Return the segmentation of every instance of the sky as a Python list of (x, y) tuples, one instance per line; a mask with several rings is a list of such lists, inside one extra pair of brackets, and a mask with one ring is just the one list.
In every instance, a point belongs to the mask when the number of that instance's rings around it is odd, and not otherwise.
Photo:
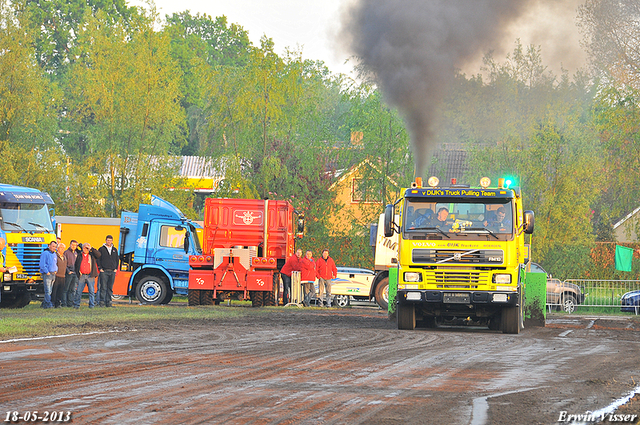
[[(350, 73), (354, 64), (353, 60), (345, 64), (350, 55), (338, 46), (336, 35), (340, 27), (340, 13), (354, 0), (154, 0), (161, 16), (190, 9), (192, 14), (205, 13), (213, 17), (225, 15), (230, 23), (238, 24), (247, 30), (254, 45), (259, 45), (260, 38), (265, 34), (274, 40), (276, 53), (281, 54), (288, 48), (296, 50), (301, 46), (303, 58), (323, 61), (333, 73)], [(558, 75), (562, 67), (572, 72), (585, 65), (585, 55), (580, 46), (581, 35), (576, 26), (576, 9), (583, 0), (559, 0), (554, 2), (532, 2), (532, 7), (526, 14), (512, 24), (508, 35), (499, 46), (495, 46), (495, 59), (502, 60), (506, 52), (513, 50), (516, 38), (520, 38), (524, 45), (541, 45), (544, 63)], [(468, 75), (479, 73), (482, 55), (480, 55), (462, 71)], [(142, 0), (130, 0), (129, 5), (141, 5)]]

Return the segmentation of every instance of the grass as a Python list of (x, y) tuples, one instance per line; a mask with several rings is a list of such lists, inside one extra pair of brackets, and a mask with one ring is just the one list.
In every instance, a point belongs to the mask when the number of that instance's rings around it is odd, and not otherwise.
[[(49, 309), (40, 309), (40, 302), (34, 302), (22, 309), (0, 309), (0, 340), (4, 340), (18, 338), (68, 334), (121, 329), (129, 329), (163, 323), (169, 323), (187, 320), (197, 320), (217, 318), (230, 318), (242, 316), (249, 314), (264, 314), (269, 310), (245, 308), (226, 308), (226, 303), (219, 307), (188, 307), (184, 305), (174, 305), (152, 306), (124, 303), (113, 303), (117, 308), (97, 308), (89, 309), (84, 299), (80, 309), (67, 308)], [(231, 302), (232, 306), (244, 306), (252, 303), (242, 302)]]

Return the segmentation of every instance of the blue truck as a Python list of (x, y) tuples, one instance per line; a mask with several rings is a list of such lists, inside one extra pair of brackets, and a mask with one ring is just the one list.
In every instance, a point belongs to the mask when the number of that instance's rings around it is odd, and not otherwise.
[(189, 276), (189, 255), (200, 255), (202, 251), (198, 234), (202, 230), (202, 226), (190, 220), (174, 205), (156, 196), (152, 196), (151, 204), (141, 204), (137, 213), (124, 211), (121, 216), (119, 248), (121, 263), (114, 286), (114, 294), (118, 293), (118, 286), (126, 285), (126, 295), (137, 298), (140, 303), (156, 305), (169, 303), (174, 294), (187, 296)]

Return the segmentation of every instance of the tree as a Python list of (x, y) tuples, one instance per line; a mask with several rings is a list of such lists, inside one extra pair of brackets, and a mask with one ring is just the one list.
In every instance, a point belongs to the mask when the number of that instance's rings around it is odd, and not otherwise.
[(585, 43), (590, 56), (592, 65), (598, 73), (612, 79), (612, 82), (629, 85), (640, 90), (640, 27), (638, 23), (640, 19), (640, 4), (634, 0), (588, 0), (579, 9), (579, 24), (582, 28), (585, 35)]
[(0, 64), (0, 143), (24, 146), (32, 149), (40, 147), (50, 147), (55, 145), (56, 127), (56, 101), (60, 96), (57, 86), (48, 84), (48, 80), (35, 61), (34, 51), (31, 46), (32, 40), (6, 2), (0, 1)]
[(68, 92), (72, 127), (64, 141), (66, 150), (77, 157), (99, 155), (107, 160), (95, 172), (107, 177), (100, 181), (108, 186), (108, 213), (116, 216), (130, 199), (136, 206), (143, 191), (148, 190), (155, 174), (159, 179), (166, 170), (173, 169), (173, 164), (147, 163), (149, 158), (158, 157), (181, 148), (181, 128), (184, 123), (184, 113), (179, 104), (180, 95), (178, 82), (180, 78), (177, 66), (169, 55), (169, 40), (166, 35), (155, 32), (153, 27), (154, 15), (140, 15), (126, 26), (121, 22), (114, 24), (99, 11), (95, 16), (85, 15), (87, 23), (78, 36), (78, 43), (74, 52), (77, 59), (70, 73)]

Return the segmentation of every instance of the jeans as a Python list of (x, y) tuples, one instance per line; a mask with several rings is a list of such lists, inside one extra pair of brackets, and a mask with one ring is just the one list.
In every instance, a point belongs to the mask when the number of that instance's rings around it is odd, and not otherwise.
[(42, 274), (44, 287), (44, 300), (41, 305), (41, 308), (52, 308), (53, 306), (51, 302), (51, 296), (53, 285), (55, 278), (55, 273), (49, 273), (47, 274)]
[(65, 277), (65, 283), (64, 290), (62, 296), (62, 305), (68, 307), (72, 307), (74, 300), (77, 286), (78, 282), (78, 276), (74, 273), (68, 273)]
[(324, 290), (324, 300), (329, 308), (331, 305), (331, 280), (320, 278), (318, 278), (319, 286), (319, 301), (322, 302), (323, 300), (323, 288)]
[(312, 292), (315, 292), (314, 286), (314, 282), (312, 281), (302, 281), (304, 296), (304, 298), (303, 303), (305, 307), (309, 307), (310, 305), (310, 301)]
[(95, 305), (94, 293), (95, 279), (89, 275), (85, 274), (81, 274), (79, 278), (74, 303), (74, 308), (79, 308), (81, 301), (83, 291), (86, 283), (88, 288), (89, 296), (89, 308), (93, 308)]
[(53, 286), (51, 297), (51, 302), (55, 309), (64, 305), (63, 303), (62, 305), (64, 287), (65, 285), (65, 277), (56, 276)]
[(287, 305), (291, 300), (290, 301), (291, 293), (291, 276), (288, 276), (284, 274), (281, 274), (282, 279), (283, 283), (283, 305)]
[(116, 272), (112, 270), (106, 270), (102, 272), (101, 271), (99, 276), (100, 284), (99, 282), (100, 292), (100, 300), (99, 304), (109, 307), (111, 306), (112, 298), (112, 292), (115, 279)]

